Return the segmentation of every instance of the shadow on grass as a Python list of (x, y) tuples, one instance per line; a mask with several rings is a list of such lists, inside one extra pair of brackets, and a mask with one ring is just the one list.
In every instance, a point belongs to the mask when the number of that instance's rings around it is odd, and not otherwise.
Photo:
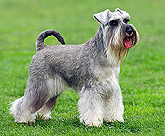
[(104, 122), (104, 124), (105, 126), (110, 128), (111, 129), (112, 129), (116, 132), (127, 132), (125, 133), (129, 132), (133, 133), (137, 133), (142, 131), (139, 125), (140, 124), (137, 124), (129, 122), (123, 122), (125, 123), (116, 121), (114, 122)]
[(96, 133), (97, 135), (97, 132), (102, 133), (107, 132), (122, 133), (126, 134), (131, 133), (135, 133), (137, 134), (142, 132), (142, 128), (141, 124), (140, 124), (136, 122), (123, 122), (125, 123), (117, 122), (117, 121), (112, 123), (104, 122), (101, 127), (90, 127), (86, 126), (81, 123), (80, 122), (78, 117), (76, 116), (72, 116), (74, 117), (70, 117), (66, 118), (62, 117), (50, 120), (44, 121), (40, 119), (37, 119), (35, 123), (31, 123), (25, 124), (32, 127), (37, 127), (49, 129), (55, 129), (56, 133), (65, 131), (66, 133), (72, 130), (76, 130), (83, 133), (83, 132), (87, 132), (93, 134), (91, 133)]
[(42, 120), (41, 118), (37, 118), (35, 121), (35, 123), (30, 123), (32, 122), (27, 123), (28, 126), (32, 126), (34, 127), (39, 126), (44, 127), (49, 126), (51, 125), (55, 127), (57, 126), (61, 126), (61, 125), (65, 127), (65, 126), (68, 127), (66, 126), (78, 127), (83, 126), (79, 121), (79, 120), (76, 116), (74, 117), (70, 117), (66, 118), (62, 117), (54, 119)]

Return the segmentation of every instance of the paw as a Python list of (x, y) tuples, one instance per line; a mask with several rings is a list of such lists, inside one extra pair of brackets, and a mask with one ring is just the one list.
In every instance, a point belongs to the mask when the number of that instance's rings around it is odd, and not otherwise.
[(85, 119), (80, 119), (80, 122), (85, 125), (88, 126), (93, 126), (100, 127), (101, 125), (102, 123), (103, 125), (103, 120), (95, 119), (97, 120)]
[(40, 119), (44, 121), (46, 121), (52, 119), (52, 118), (49, 114), (45, 115), (41, 115), (39, 113), (36, 117), (36, 119)]
[(50, 116), (45, 116), (44, 115), (43, 120), (48, 121), (46, 120), (51, 120), (53, 118)]

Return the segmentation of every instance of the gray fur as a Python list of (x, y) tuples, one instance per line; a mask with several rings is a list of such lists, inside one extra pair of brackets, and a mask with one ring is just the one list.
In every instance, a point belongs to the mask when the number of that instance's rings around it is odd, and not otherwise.
[(64, 39), (63, 38), (60, 33), (55, 30), (46, 30), (42, 32), (41, 32), (38, 37), (36, 43), (36, 50), (38, 51), (43, 49), (43, 48), (47, 46), (47, 45), (44, 44), (44, 39), (47, 37), (52, 35), (56, 37), (58, 41), (64, 45), (65, 43)]
[(44, 39), (48, 36), (53, 35), (63, 44), (64, 44), (63, 38), (56, 30), (47, 30), (43, 32), (38, 36), (36, 44), (37, 53), (33, 57), (29, 69), (29, 78), (24, 96), (12, 103), (11, 112), (14, 116), (16, 122), (22, 122), (35, 121), (35, 116), (38, 115), (43, 116), (44, 119), (49, 119), (51, 112), (55, 106), (57, 97), (61, 94), (65, 86), (71, 87), (77, 92), (79, 93), (80, 97), (78, 104), (80, 116), (80, 122), (90, 126), (100, 126), (103, 122), (103, 120), (110, 122), (117, 121), (124, 121), (123, 119), (124, 107), (122, 101), (121, 88), (120, 90), (119, 81), (120, 63), (122, 58), (130, 51), (125, 46), (124, 40), (129, 40), (133, 47), (137, 42), (139, 37), (137, 32), (133, 25), (127, 24), (127, 21), (130, 17), (128, 13), (119, 9), (115, 9), (117, 10), (113, 13), (108, 10), (94, 15), (94, 17), (100, 24), (100, 25), (94, 37), (85, 43), (80, 45), (60, 45), (50, 46), (44, 44)]

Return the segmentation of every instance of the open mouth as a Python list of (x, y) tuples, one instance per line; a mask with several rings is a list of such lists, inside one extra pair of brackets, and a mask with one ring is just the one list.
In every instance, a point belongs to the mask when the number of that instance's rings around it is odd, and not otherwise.
[(124, 45), (127, 49), (131, 48), (134, 44), (133, 43), (133, 37), (129, 36), (127, 37), (125, 37), (124, 41)]

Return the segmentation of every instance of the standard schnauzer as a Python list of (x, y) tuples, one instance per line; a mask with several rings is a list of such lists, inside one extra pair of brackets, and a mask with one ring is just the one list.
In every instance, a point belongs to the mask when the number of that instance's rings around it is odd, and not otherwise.
[(71, 87), (79, 93), (80, 98), (78, 102), (78, 106), (80, 121), (82, 123), (89, 126), (101, 126), (104, 120), (108, 122), (120, 121), (123, 122), (124, 107), (122, 101), (122, 96), (119, 84), (120, 63), (122, 58), (126, 56), (130, 48), (134, 46), (139, 41), (139, 35), (135, 28), (132, 24), (128, 24), (130, 17), (128, 13), (117, 8), (114, 12), (110, 12), (108, 9), (100, 13), (94, 14), (94, 18), (98, 21), (100, 25), (94, 37), (83, 44), (79, 45), (61, 45), (49, 46), (44, 43), (44, 39), (52, 34), (63, 44), (65, 44), (63, 37), (55, 30), (46, 30), (39, 35), (36, 42), (36, 53), (33, 57), (29, 69), (29, 76), (24, 96), (14, 101), (10, 110), (11, 114), (13, 114), (16, 122), (35, 122), (36, 116), (40, 116), (46, 120), (51, 118), (51, 112), (55, 106), (57, 97), (61, 94), (65, 86)]

